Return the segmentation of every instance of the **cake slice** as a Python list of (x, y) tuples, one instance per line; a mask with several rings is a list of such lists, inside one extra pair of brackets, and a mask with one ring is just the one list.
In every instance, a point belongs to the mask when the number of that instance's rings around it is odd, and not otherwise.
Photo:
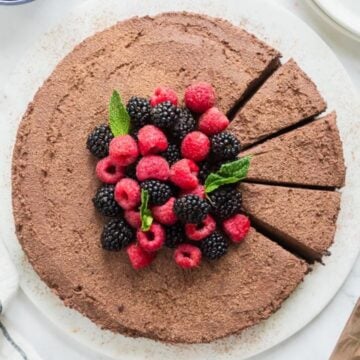
[(281, 242), (306, 258), (312, 260), (320, 260), (323, 255), (328, 254), (328, 249), (333, 241), (336, 228), (336, 222), (340, 206), (340, 193), (332, 191), (313, 190), (285, 187), (242, 183), (240, 187), (243, 197), (243, 205), (244, 211), (250, 215), (254, 223), (271, 233)]
[(302, 71), (294, 60), (291, 59), (275, 71), (254, 95), (235, 116), (229, 128), (239, 139), (244, 148), (282, 130), (321, 113), (326, 109), (326, 103), (318, 91), (316, 86), (303, 70)]
[(333, 112), (311, 123), (275, 138), (271, 139), (240, 154), (242, 156), (251, 154), (253, 156), (247, 178), (248, 180), (262, 183), (291, 184), (306, 186), (338, 188), (344, 186), (345, 172), (345, 168), (342, 150), (342, 145), (336, 123), (336, 113)]

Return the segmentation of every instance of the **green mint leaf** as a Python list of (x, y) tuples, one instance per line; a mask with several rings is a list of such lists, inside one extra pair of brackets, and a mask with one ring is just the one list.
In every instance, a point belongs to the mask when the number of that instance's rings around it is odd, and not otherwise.
[(141, 230), (145, 232), (149, 230), (152, 224), (153, 220), (153, 218), (150, 210), (148, 207), (149, 198), (149, 194), (147, 190), (142, 189), (141, 194), (141, 204), (140, 208), (141, 224)]
[(129, 133), (130, 125), (130, 117), (123, 103), (119, 93), (115, 90), (114, 90), (111, 97), (109, 107), (109, 125), (112, 132), (114, 136), (125, 135)]

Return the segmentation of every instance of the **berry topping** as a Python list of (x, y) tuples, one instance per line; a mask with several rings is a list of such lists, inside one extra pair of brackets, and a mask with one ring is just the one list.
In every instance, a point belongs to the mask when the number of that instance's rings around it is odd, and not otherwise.
[(159, 224), (153, 223), (150, 228), (147, 232), (145, 232), (139, 229), (137, 232), (137, 238), (138, 242), (142, 249), (149, 252), (153, 252), (157, 251), (164, 245), (165, 239), (165, 231), (163, 227)]
[(139, 129), (144, 126), (150, 122), (150, 105), (148, 100), (144, 98), (134, 96), (132, 97), (131, 97), (127, 104), (126, 108), (129, 115), (131, 119), (132, 128), (135, 129)]
[(196, 224), (201, 223), (206, 217), (210, 210), (210, 205), (206, 201), (195, 195), (186, 195), (176, 199), (174, 206), (174, 211), (177, 216), (183, 223), (187, 223)]
[(167, 101), (159, 104), (152, 108), (151, 114), (152, 122), (154, 125), (162, 129), (168, 129), (166, 130), (172, 129), (179, 118), (180, 110), (169, 101)]
[(167, 225), (172, 225), (176, 223), (177, 222), (177, 218), (173, 208), (174, 208), (174, 204), (176, 199), (172, 196), (165, 204), (157, 206), (154, 206), (151, 210), (153, 216), (156, 221), (162, 224)]
[(141, 221), (140, 212), (135, 210), (126, 210), (124, 213), (124, 217), (128, 224), (132, 227), (136, 229), (140, 228), (141, 226)]
[(150, 99), (150, 103), (153, 107), (163, 102), (170, 101), (173, 105), (177, 106), (178, 102), (178, 98), (177, 95), (174, 90), (173, 90), (169, 88), (160, 86), (155, 89), (153, 94)]
[(115, 199), (120, 206), (125, 210), (130, 210), (136, 208), (140, 203), (140, 187), (138, 183), (134, 180), (129, 178), (123, 178), (116, 184), (115, 189)]
[(200, 181), (203, 183), (204, 183), (206, 179), (211, 172), (216, 172), (219, 168), (220, 166), (217, 164), (210, 163), (209, 161), (205, 161), (199, 164), (199, 172), (198, 176)]
[(196, 267), (200, 264), (202, 255), (200, 249), (195, 246), (188, 244), (182, 244), (178, 246), (174, 252), (174, 259), (177, 264), (182, 268), (184, 269), (188, 269)]
[(141, 183), (141, 188), (148, 191), (149, 195), (149, 203), (153, 205), (161, 205), (168, 201), (171, 196), (172, 196), (172, 192), (171, 187), (167, 184), (157, 180), (147, 180)]
[(190, 190), (183, 190), (180, 194), (181, 196), (185, 195), (189, 195), (190, 194), (199, 196), (200, 198), (205, 199), (205, 187), (203, 185), (199, 185), (195, 188)]
[(241, 148), (239, 140), (235, 136), (230, 133), (226, 132), (222, 132), (211, 137), (211, 153), (213, 156), (214, 160), (218, 161), (231, 160), (235, 159), (239, 153)]
[(166, 159), (169, 164), (169, 165), (173, 165), (173, 164), (181, 159), (181, 157), (180, 148), (175, 144), (169, 144), (169, 145), (166, 151), (160, 154), (162, 156)]
[(154, 154), (165, 151), (168, 146), (168, 142), (166, 137), (164, 133), (158, 128), (152, 125), (147, 125), (139, 130), (137, 138), (138, 138), (138, 144), (141, 155), (145, 155)]
[(109, 143), (114, 137), (108, 125), (104, 124), (98, 126), (92, 131), (88, 137), (86, 145), (88, 150), (97, 158), (103, 158), (108, 156), (109, 150)]
[(228, 247), (228, 242), (226, 238), (220, 233), (216, 231), (213, 233), (208, 237), (204, 239), (201, 243), (201, 248), (202, 254), (206, 257), (211, 260), (214, 260), (219, 258), (226, 254)]
[(194, 161), (199, 162), (205, 159), (209, 153), (210, 149), (210, 140), (206, 135), (201, 132), (197, 131), (193, 131), (185, 136), (182, 142), (181, 147), (181, 152), (183, 157)]
[(165, 181), (169, 178), (169, 171), (170, 173), (169, 165), (166, 160), (162, 157), (157, 155), (148, 155), (141, 158), (136, 168), (136, 176), (139, 181), (143, 181), (149, 179), (155, 179)]
[(218, 108), (212, 107), (203, 114), (201, 116), (199, 120), (199, 130), (209, 136), (217, 134), (225, 130), (228, 126), (230, 122), (226, 115), (221, 112)]
[(185, 234), (183, 225), (180, 223), (173, 224), (175, 225), (165, 227), (166, 236), (165, 245), (166, 246), (170, 248), (174, 248), (185, 241)]
[(181, 108), (183, 109), (180, 109), (180, 114), (179, 118), (177, 122), (174, 126), (172, 130), (172, 137), (176, 140), (180, 142), (185, 136), (196, 128), (196, 122), (193, 116), (189, 110), (185, 108)]
[(206, 217), (201, 223), (197, 224), (186, 224), (185, 226), (185, 230), (186, 236), (190, 239), (195, 241), (199, 241), (202, 240), (210, 235), (215, 231), (216, 227), (216, 223), (214, 219), (209, 215), (206, 216)]
[(117, 183), (120, 179), (124, 177), (124, 167), (118, 165), (116, 161), (113, 159), (109, 157), (105, 157), (97, 163), (96, 168), (96, 174), (99, 180), (103, 182), (104, 183), (113, 184)]
[(116, 218), (118, 219), (113, 219), (108, 222), (104, 227), (101, 237), (101, 242), (103, 249), (111, 251), (119, 251), (123, 248), (129, 245), (134, 239), (134, 233), (130, 226), (121, 218)]
[(236, 214), (223, 222), (223, 228), (225, 232), (232, 241), (236, 243), (240, 242), (244, 239), (248, 232), (250, 228), (250, 221), (248, 217), (244, 215), (240, 214)]
[(128, 135), (123, 135), (114, 138), (110, 143), (109, 147), (109, 151), (110, 157), (116, 161), (119, 165), (124, 166), (130, 165), (130, 164), (135, 162), (139, 154), (138, 149), (136, 142), (132, 136)]
[(121, 209), (115, 200), (114, 195), (114, 190), (115, 186), (113, 185), (107, 184), (100, 187), (97, 191), (95, 196), (92, 200), (95, 207), (99, 212), (105, 216), (112, 217), (119, 215), (121, 213)]
[(134, 269), (137, 270), (144, 268), (150, 265), (153, 261), (155, 259), (156, 253), (151, 253), (144, 251), (141, 247), (136, 244), (131, 244), (126, 250), (127, 253), (131, 264)]
[(197, 176), (198, 171), (198, 167), (192, 160), (186, 159), (182, 159), (171, 166), (170, 171), (170, 181), (177, 186), (182, 189), (186, 190), (190, 190), (196, 188), (199, 182)]
[(188, 108), (192, 111), (198, 113), (203, 113), (215, 105), (215, 91), (213, 87), (209, 84), (205, 82), (200, 82), (192, 85), (187, 88), (185, 92), (185, 103)]
[(139, 157), (135, 162), (129, 165), (125, 168), (125, 177), (131, 178), (133, 179), (137, 179), (136, 174), (136, 168), (138, 163), (140, 159)]

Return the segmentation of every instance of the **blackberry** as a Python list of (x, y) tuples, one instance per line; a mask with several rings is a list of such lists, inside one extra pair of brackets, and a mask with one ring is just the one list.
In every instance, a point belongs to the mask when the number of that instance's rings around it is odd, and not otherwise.
[(108, 222), (104, 227), (101, 237), (101, 242), (103, 249), (111, 251), (119, 251), (129, 245), (134, 239), (134, 233), (131, 227), (126, 223), (124, 219), (120, 218), (118, 219), (113, 219)]
[(199, 164), (199, 171), (198, 176), (201, 183), (204, 183), (208, 175), (212, 172), (216, 172), (220, 168), (220, 164), (212, 164), (211, 162), (207, 161), (203, 161), (203, 162)]
[(210, 206), (207, 202), (196, 195), (186, 195), (176, 199), (174, 206), (174, 211), (178, 218), (184, 223), (190, 223), (197, 224), (204, 220), (206, 216), (210, 210)]
[(167, 184), (163, 182), (156, 180), (147, 180), (141, 183), (141, 188), (148, 191), (149, 193), (149, 200), (150, 204), (155, 205), (161, 205), (165, 203), (172, 195), (172, 191), (170, 186)]
[(126, 167), (125, 172), (126, 177), (137, 180), (136, 173), (136, 168), (138, 163), (140, 159), (138, 159), (138, 160), (131, 164)]
[(217, 219), (224, 220), (240, 212), (241, 208), (242, 197), (241, 193), (237, 190), (235, 186), (227, 185), (219, 188), (208, 194), (209, 201), (211, 205), (211, 212)]
[(201, 243), (201, 250), (204, 256), (211, 260), (214, 260), (219, 258), (226, 254), (226, 253), (228, 249), (228, 242), (226, 238), (220, 233), (216, 231), (213, 233), (208, 237), (204, 239)]
[(88, 137), (86, 145), (88, 150), (97, 158), (103, 158), (108, 156), (109, 150), (109, 143), (114, 137), (111, 131), (109, 126), (103, 123), (102, 125), (95, 127)]
[(102, 186), (97, 190), (96, 194), (92, 200), (95, 207), (99, 212), (105, 216), (112, 217), (119, 215), (121, 213), (121, 209), (115, 200), (114, 195), (114, 190), (115, 186), (113, 185), (107, 184)]
[(185, 136), (196, 128), (196, 122), (191, 112), (186, 108), (181, 108), (180, 113), (179, 119), (177, 122), (174, 126), (172, 133), (173, 138), (180, 142)]
[(214, 160), (218, 161), (227, 160), (232, 160), (236, 158), (239, 153), (241, 149), (239, 140), (235, 136), (228, 132), (222, 132), (211, 137), (211, 153), (213, 156)]
[(169, 226), (165, 228), (166, 236), (165, 245), (170, 248), (174, 248), (176, 247), (185, 241), (185, 234), (183, 226), (181, 223), (176, 223), (175, 225)]
[(181, 154), (179, 146), (175, 144), (169, 144), (169, 145), (166, 151), (160, 154), (162, 156), (166, 159), (170, 166), (181, 159)]
[(144, 98), (133, 96), (128, 102), (126, 108), (129, 115), (131, 119), (132, 125), (132, 129), (137, 131), (144, 126), (150, 122), (150, 114), (151, 108), (148, 100)]
[(152, 123), (159, 128), (168, 130), (173, 128), (178, 121), (180, 114), (180, 109), (173, 105), (170, 101), (166, 101), (159, 104), (152, 108), (151, 115)]

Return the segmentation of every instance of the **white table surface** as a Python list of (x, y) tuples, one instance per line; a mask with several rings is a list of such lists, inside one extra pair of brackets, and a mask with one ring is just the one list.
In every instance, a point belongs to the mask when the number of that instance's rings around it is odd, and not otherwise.
[[(360, 295), (360, 258), (344, 285), (333, 300), (319, 316), (300, 332), (285, 342), (257, 357), (252, 360), (319, 360), (328, 359), (334, 346), (357, 299)], [(22, 57), (23, 52), (45, 31), (53, 24), (58, 21), (70, 10), (85, 0), (36, 0), (35, 2), (19, 6), (0, 6), (0, 85), (5, 82), (7, 77), (17, 60)], [(62, 333), (39, 312), (20, 290), (8, 310), (5, 316), (17, 329), (19, 333), (29, 340), (44, 360), (106, 360), (106, 358), (91, 352)], [(305, 0), (270, 0), (277, 2), (293, 12), (315, 30), (334, 51), (347, 70), (360, 94), (360, 43), (350, 39), (333, 28), (311, 9)], [(4, 40), (9, 37), (13, 38), (11, 42)]]

